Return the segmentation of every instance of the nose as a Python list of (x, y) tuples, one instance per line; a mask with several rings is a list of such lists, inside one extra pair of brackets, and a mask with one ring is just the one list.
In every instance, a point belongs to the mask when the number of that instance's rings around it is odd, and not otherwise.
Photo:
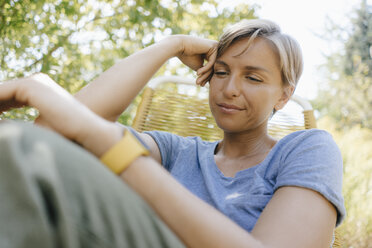
[(231, 75), (226, 81), (224, 85), (223, 92), (225, 96), (225, 97), (229, 98), (233, 97), (237, 97), (240, 95), (241, 87), (240, 82), (237, 76), (233, 75)]

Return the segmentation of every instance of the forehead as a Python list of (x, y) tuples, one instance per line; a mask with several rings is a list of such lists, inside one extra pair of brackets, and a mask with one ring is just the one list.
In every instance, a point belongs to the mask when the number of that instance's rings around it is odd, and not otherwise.
[(226, 50), (217, 60), (222, 60), (228, 62), (224, 60), (232, 60), (229, 62), (236, 62), (243, 66), (259, 66), (265, 68), (280, 70), (279, 56), (275, 47), (272, 42), (264, 38), (256, 37), (250, 44), (247, 48), (249, 38), (244, 38), (235, 42), (229, 47)]

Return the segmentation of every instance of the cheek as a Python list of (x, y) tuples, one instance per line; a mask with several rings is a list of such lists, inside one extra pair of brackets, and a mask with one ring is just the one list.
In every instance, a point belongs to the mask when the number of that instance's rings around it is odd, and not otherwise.
[(215, 104), (216, 90), (214, 87), (209, 87), (209, 97), (208, 102), (209, 100), (209, 105), (210, 109), (212, 112), (213, 114), (213, 108)]
[(215, 81), (217, 80), (212, 81), (211, 79), (209, 89), (209, 107), (211, 111), (213, 116), (215, 117), (215, 114), (216, 102), (219, 97), (221, 90), (219, 87), (217, 82)]
[(266, 115), (266, 112), (270, 114), (272, 110), (275, 104), (276, 104), (277, 94), (275, 94), (275, 91), (264, 86), (260, 87), (255, 86), (257, 87), (246, 87), (244, 90), (244, 95), (245, 101), (249, 108), (254, 112), (258, 114), (257, 112), (262, 112), (262, 114)]
[(212, 77), (209, 83), (209, 98), (210, 100), (218, 94), (218, 92), (221, 92), (222, 83), (219, 81), (222, 81), (217, 79), (213, 77)]
[(221, 88), (222, 83), (223, 85), (223, 80), (219, 78), (218, 78), (214, 75), (213, 75), (210, 80), (209, 85), (210, 85), (210, 89), (212, 88), (216, 89), (217, 88)]

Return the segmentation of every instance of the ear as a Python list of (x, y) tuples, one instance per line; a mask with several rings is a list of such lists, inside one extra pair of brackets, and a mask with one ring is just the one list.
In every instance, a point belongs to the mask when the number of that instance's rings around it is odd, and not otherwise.
[(275, 105), (274, 108), (277, 111), (283, 108), (290, 99), (294, 91), (294, 86), (290, 85), (288, 86), (284, 86), (283, 89), (282, 95), (281, 97)]

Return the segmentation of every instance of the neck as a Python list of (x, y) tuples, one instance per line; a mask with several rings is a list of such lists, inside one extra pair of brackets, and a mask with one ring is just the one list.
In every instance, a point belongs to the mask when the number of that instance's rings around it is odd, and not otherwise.
[(224, 138), (220, 143), (217, 148), (216, 154), (222, 155), (231, 159), (248, 158), (263, 154), (267, 154), (276, 143), (276, 141), (267, 134), (267, 127), (262, 130), (251, 130), (243, 132), (236, 133), (230, 132), (224, 132)]

